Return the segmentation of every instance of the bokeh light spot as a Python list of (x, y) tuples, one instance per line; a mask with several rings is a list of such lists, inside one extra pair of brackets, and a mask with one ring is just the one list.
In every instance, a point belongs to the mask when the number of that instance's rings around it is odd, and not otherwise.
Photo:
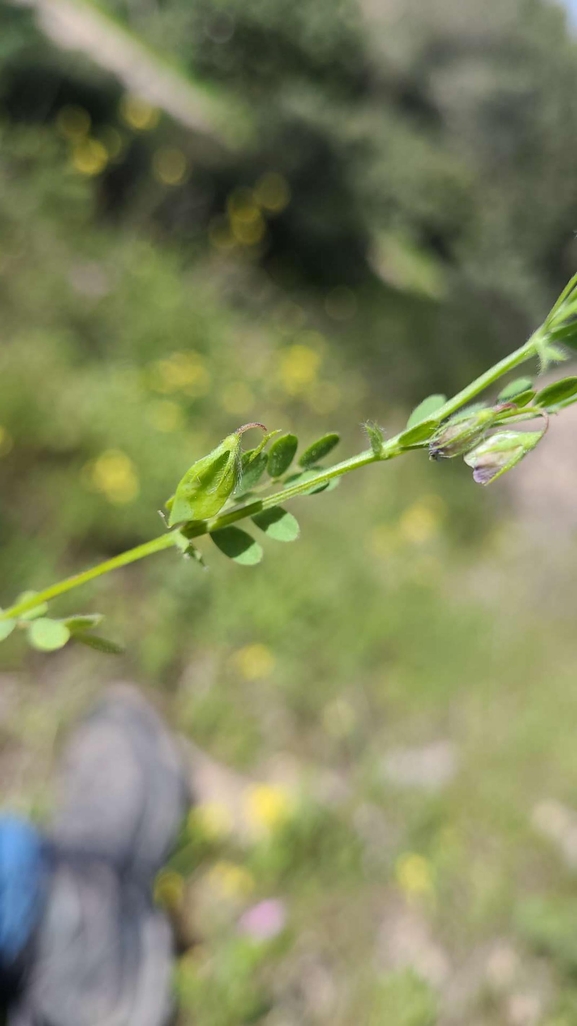
[(279, 365), (279, 375), (282, 386), (289, 395), (299, 395), (309, 387), (316, 379), (322, 360), (321, 354), (308, 346), (300, 344), (295, 344), (282, 352)]
[(62, 135), (71, 140), (76, 140), (81, 139), (89, 133), (91, 124), (91, 119), (89, 113), (82, 107), (75, 105), (65, 105), (59, 111), (56, 118), (56, 125), (58, 130)]
[(214, 841), (222, 839), (229, 835), (233, 828), (233, 822), (231, 814), (225, 805), (219, 802), (204, 802), (194, 808), (189, 815), (189, 828), (193, 831), (199, 830), (207, 838)]
[(179, 149), (175, 147), (163, 147), (156, 151), (153, 157), (153, 172), (156, 179), (162, 183), (171, 186), (176, 186), (182, 184), (187, 176), (188, 168), (188, 162), (184, 153)]
[(226, 898), (233, 899), (246, 899), (255, 889), (255, 880), (249, 870), (228, 860), (219, 860), (207, 874), (209, 883)]
[(233, 666), (245, 680), (254, 680), (261, 679), (269, 675), (275, 667), (275, 657), (268, 647), (260, 643), (253, 643), (245, 646), (235, 652), (232, 658)]
[(120, 505), (129, 503), (135, 499), (139, 492), (139, 484), (137, 472), (130, 458), (123, 452), (119, 450), (106, 450), (96, 460), (92, 461), (85, 467), (84, 478), (94, 490), (102, 494), (111, 504)]
[(149, 131), (156, 127), (159, 121), (160, 113), (157, 108), (153, 106), (141, 97), (129, 93), (124, 95), (120, 103), (120, 115), (127, 125), (137, 131)]
[(203, 396), (208, 392), (210, 385), (210, 375), (205, 362), (200, 355), (191, 351), (186, 352), (175, 352), (165, 359), (159, 360), (151, 365), (149, 380), (152, 389), (162, 393), (170, 393), (181, 391), (190, 396), (194, 397)]
[(279, 213), (286, 208), (290, 201), (291, 195), (290, 187), (284, 176), (276, 172), (267, 172), (260, 178), (256, 184), (254, 192), (254, 198), (259, 205), (268, 211), (275, 213)]
[(237, 244), (235, 239), (230, 229), (230, 226), (227, 218), (221, 215), (211, 221), (209, 227), (209, 243), (216, 249), (222, 252), (226, 252), (235, 248)]
[(72, 156), (72, 163), (74, 168), (80, 173), (89, 176), (94, 176), (102, 172), (105, 168), (108, 162), (108, 152), (102, 143), (97, 140), (90, 138), (86, 138), (81, 140), (74, 145)]
[(395, 876), (398, 884), (407, 897), (411, 898), (431, 895), (434, 891), (432, 869), (429, 862), (422, 856), (413, 852), (404, 854), (398, 859), (395, 869)]
[(278, 785), (260, 784), (250, 788), (247, 794), (247, 818), (251, 824), (261, 829), (272, 831), (283, 825), (291, 816), (294, 806), (293, 796), (284, 788)]
[(400, 534), (405, 541), (416, 545), (423, 544), (429, 541), (438, 533), (445, 510), (445, 504), (439, 496), (432, 495), (423, 497), (407, 509), (402, 515), (399, 522)]

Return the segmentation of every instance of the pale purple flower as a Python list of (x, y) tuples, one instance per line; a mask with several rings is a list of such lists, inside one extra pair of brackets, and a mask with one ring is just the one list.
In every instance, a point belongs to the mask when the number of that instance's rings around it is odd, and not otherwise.
[(287, 915), (285, 904), (279, 899), (266, 899), (247, 909), (240, 918), (238, 925), (241, 932), (249, 936), (254, 940), (261, 941), (271, 940), (283, 931), (286, 924)]

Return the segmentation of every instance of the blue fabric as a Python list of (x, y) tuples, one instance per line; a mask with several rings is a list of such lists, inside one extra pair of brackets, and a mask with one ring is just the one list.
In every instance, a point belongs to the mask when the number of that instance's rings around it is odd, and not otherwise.
[(125, 686), (113, 689), (73, 733), (62, 759), (57, 812), (45, 840), (28, 824), (0, 814), (0, 1022), (4, 998), (9, 1026), (166, 1026), (173, 1021), (172, 977), (174, 958), (172, 929), (165, 914), (153, 902), (153, 880), (174, 843), (190, 802), (185, 769), (177, 746), (155, 712), (135, 690)]
[(15, 816), (0, 813), (0, 962), (6, 966), (14, 962), (23, 951), (30, 939), (40, 913), (42, 886), (44, 874), (44, 861), (42, 840), (36, 830), (29, 824)]

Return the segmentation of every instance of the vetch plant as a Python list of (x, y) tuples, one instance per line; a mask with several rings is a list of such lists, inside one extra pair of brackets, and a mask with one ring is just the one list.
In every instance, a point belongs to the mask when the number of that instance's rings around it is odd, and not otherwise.
[[(387, 440), (381, 427), (369, 421), (364, 425), (370, 446), (351, 458), (327, 467), (324, 462), (339, 442), (338, 433), (327, 433), (298, 454), (298, 439), (293, 433), (269, 432), (261, 423), (244, 424), (189, 468), (164, 506), (165, 531), (156, 538), (37, 592), (23, 592), (9, 608), (0, 611), (0, 643), (20, 629), (33, 647), (45, 651), (60, 649), (72, 639), (106, 652), (120, 652), (119, 647), (94, 632), (103, 618), (98, 614), (81, 614), (58, 619), (48, 615), (48, 602), (105, 574), (159, 552), (176, 548), (184, 557), (205, 563), (196, 541), (206, 535), (225, 556), (242, 565), (255, 565), (263, 558), (263, 548), (254, 535), (236, 525), (246, 521), (261, 539), (287, 543), (298, 539), (300, 525), (284, 504), (300, 496), (311, 495), (336, 487), (341, 477), (370, 464), (382, 463), (414, 450), (426, 450), (432, 459), (463, 457), (477, 483), (487, 485), (507, 472), (536, 447), (547, 429), (549, 417), (577, 402), (577, 377), (571, 375), (539, 390), (531, 377), (515, 378), (491, 398), (473, 402), (513, 370), (536, 359), (538, 374), (567, 358), (568, 350), (577, 350), (577, 275), (573, 276), (545, 320), (525, 344), (504, 358), (451, 398), (432, 394), (417, 406), (403, 431)], [(242, 450), (242, 438), (251, 429), (264, 433), (254, 448)], [(515, 430), (515, 425), (540, 418), (540, 429), (528, 432)]]

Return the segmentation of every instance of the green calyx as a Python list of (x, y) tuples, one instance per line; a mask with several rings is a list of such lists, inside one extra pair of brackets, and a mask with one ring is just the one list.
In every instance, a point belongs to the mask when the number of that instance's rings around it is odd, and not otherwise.
[(191, 521), (213, 518), (222, 508), (238, 486), (242, 474), (241, 453), (241, 435), (250, 428), (257, 427), (266, 430), (262, 424), (251, 423), (243, 426), (225, 438), (212, 452), (195, 462), (182, 478), (173, 497), (167, 501), (166, 507), (169, 512), (168, 528)]
[(440, 427), (434, 434), (429, 443), (429, 454), (432, 459), (452, 458), (468, 452), (485, 437), (486, 433), (496, 420), (499, 410), (492, 409), (482, 409), (470, 415), (460, 415)]

